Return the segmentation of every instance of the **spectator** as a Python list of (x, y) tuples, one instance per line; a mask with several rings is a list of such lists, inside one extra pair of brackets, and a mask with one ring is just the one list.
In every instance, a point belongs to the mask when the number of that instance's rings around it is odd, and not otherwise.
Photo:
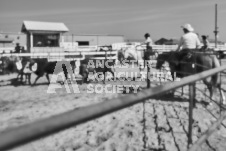
[(142, 44), (146, 44), (146, 51), (144, 53), (144, 60), (149, 60), (150, 58), (150, 56), (154, 55), (153, 52), (152, 48), (153, 42), (151, 38), (149, 33), (147, 33), (143, 36), (145, 37), (145, 42)]
[(38, 41), (36, 45), (36, 47), (41, 47), (42, 46), (42, 42), (40, 41)]
[(47, 44), (47, 46), (50, 47), (52, 46), (51, 40), (50, 42), (48, 39)]
[(21, 52), (24, 53), (26, 53), (24, 46), (21, 47)]
[(201, 49), (201, 50), (205, 50), (204, 51), (208, 49), (209, 45), (208, 36), (203, 35), (201, 36), (202, 38), (203, 45)]
[(15, 53), (20, 53), (21, 49), (20, 45), (18, 44), (20, 43), (17, 43), (15, 49)]

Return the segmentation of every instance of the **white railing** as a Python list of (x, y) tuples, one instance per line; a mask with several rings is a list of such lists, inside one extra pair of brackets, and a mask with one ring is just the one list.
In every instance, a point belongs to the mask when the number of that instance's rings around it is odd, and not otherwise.
[[(154, 45), (151, 47), (155, 50), (162, 51), (162, 52), (166, 52), (170, 51), (175, 50), (177, 49), (178, 45)], [(216, 49), (214, 45), (210, 45), (209, 47), (210, 49), (214, 49), (216, 51), (226, 51), (226, 45), (217, 45), (217, 47)], [(146, 48), (143, 44), (142, 46), (138, 46), (137, 50), (142, 50), (146, 49)]]
[(0, 58), (3, 57), (9, 57), (13, 56), (22, 57), (41, 58), (47, 58), (49, 62), (50, 61), (60, 61), (64, 60), (68, 61), (77, 60), (82, 60), (86, 57), (85, 56), (89, 55), (92, 57), (90, 58), (101, 59), (112, 59), (117, 60), (117, 51), (100, 52), (88, 51), (79, 51), (75, 52), (44, 52), (22, 53), (8, 53), (0, 54)]
[(7, 53), (14, 52), (15, 50), (15, 48), (13, 47), (0, 47), (0, 53), (4, 53), (2, 52)]
[(78, 46), (77, 51), (97, 51), (98, 50), (98, 46)]
[[(31, 50), (32, 54), (33, 53), (39, 52), (37, 53), (44, 52), (67, 52), (92, 51), (98, 51), (99, 46), (79, 46), (75, 48), (71, 48), (55, 47), (33, 47)], [(166, 52), (170, 51), (175, 50), (177, 49), (178, 45), (153, 45), (152, 48), (161, 52)], [(134, 45), (127, 45), (124, 43), (120, 44), (116, 44), (118, 45), (112, 44), (112, 49), (115, 50), (126, 49), (135, 48), (136, 46)], [(209, 46), (212, 50), (213, 49), (216, 51), (226, 51), (226, 45), (217, 45), (217, 48), (214, 47), (216, 46), (212, 44)], [(13, 47), (0, 47), (0, 53), (3, 53), (3, 51), (6, 53), (14, 52), (15, 50), (15, 48)], [(138, 46), (137, 45), (137, 50), (141, 51), (145, 49), (146, 49), (145, 45), (141, 45), (143, 46)]]
[[(68, 49), (60, 47), (35, 47), (31, 49), (31, 53), (14, 54), (16, 53), (10, 54), (10, 52), (15, 52), (15, 48), (9, 47), (0, 48), (0, 57), (5, 56), (29, 56), (32, 58), (48, 58), (49, 61), (71, 60), (79, 60), (84, 59), (84, 56), (85, 55), (102, 55), (106, 53), (104, 52), (97, 51), (99, 50), (99, 46), (80, 46), (75, 49)], [(128, 45), (118, 45), (116, 51), (112, 51), (110, 53), (115, 55), (107, 58), (108, 59), (112, 59), (117, 60), (117, 50), (121, 50), (118, 48), (125, 49), (135, 49), (139, 51), (144, 51), (142, 50), (146, 49), (145, 45), (140, 46)], [(157, 51), (161, 53), (162, 52), (170, 52), (168, 51), (176, 50), (178, 46), (176, 45), (153, 45), (152, 48)], [(226, 46), (224, 45), (218, 45), (216, 49), (214, 45), (212, 45), (209, 47), (213, 49), (216, 51), (224, 51), (224, 54), (226, 54)], [(96, 57), (94, 56), (94, 58), (99, 59), (105, 59), (105, 56), (101, 56)], [(75, 55), (83, 55), (81, 58)], [(3, 51), (6, 54), (2, 55)], [(113, 49), (114, 50), (114, 46)]]

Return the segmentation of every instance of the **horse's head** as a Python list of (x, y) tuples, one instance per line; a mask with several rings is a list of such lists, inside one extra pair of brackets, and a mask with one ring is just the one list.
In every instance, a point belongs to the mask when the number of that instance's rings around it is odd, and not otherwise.
[(160, 69), (164, 63), (165, 63), (166, 59), (167, 56), (164, 54), (159, 54), (157, 58), (156, 69)]

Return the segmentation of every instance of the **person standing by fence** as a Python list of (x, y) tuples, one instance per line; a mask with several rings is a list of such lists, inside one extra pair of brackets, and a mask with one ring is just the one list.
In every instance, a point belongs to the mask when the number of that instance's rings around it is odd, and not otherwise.
[(144, 60), (149, 60), (149, 58), (152, 54), (153, 50), (152, 49), (153, 42), (151, 38), (149, 33), (147, 33), (143, 36), (145, 37), (145, 41), (146, 42), (142, 43), (146, 45), (146, 50), (144, 52)]
[(146, 33), (144, 36), (146, 40), (145, 40), (144, 44), (146, 44), (146, 50), (144, 50), (144, 68), (146, 64), (147, 66), (147, 88), (150, 88), (150, 72), (151, 68), (150, 70), (151, 63), (147, 61), (150, 60), (150, 56), (154, 55), (152, 47), (153, 43), (152, 39), (151, 38), (149, 33)]

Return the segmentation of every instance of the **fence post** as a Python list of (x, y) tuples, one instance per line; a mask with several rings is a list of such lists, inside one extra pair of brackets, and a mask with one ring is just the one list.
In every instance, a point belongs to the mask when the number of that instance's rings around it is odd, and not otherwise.
[(146, 60), (145, 59), (145, 49), (143, 49), (143, 71), (145, 68), (145, 64)]
[(4, 72), (4, 61), (3, 56), (4, 58), (3, 54), (4, 56), (4, 49), (2, 53), (1, 54), (1, 58), (0, 56), (1, 62), (1, 71), (3, 75)]
[(107, 50), (105, 50), (105, 60), (107, 60)]
[(193, 108), (194, 104), (195, 90), (195, 83), (191, 83), (190, 85), (189, 83), (189, 118), (188, 133), (188, 142), (187, 146), (188, 145), (187, 147), (189, 148), (192, 143), (192, 133), (193, 117)]
[[(223, 95), (225, 94), (222, 94), (221, 83), (222, 85), (222, 75), (220, 71), (220, 88), (219, 86), (220, 92), (220, 117), (221, 115), (222, 109), (222, 105), (224, 100), (223, 99)], [(220, 67), (222, 65), (221, 58), (220, 56)]]
[(147, 61), (147, 88), (150, 88), (150, 75), (151, 77), (150, 72), (150, 63), (151, 62)]

